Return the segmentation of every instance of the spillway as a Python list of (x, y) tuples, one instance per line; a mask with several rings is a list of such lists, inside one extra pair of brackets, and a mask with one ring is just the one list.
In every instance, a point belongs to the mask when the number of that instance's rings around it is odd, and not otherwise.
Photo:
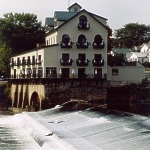
[[(94, 111), (90, 109), (81, 111), (63, 111), (60, 106), (54, 108), (43, 111), (35, 112), (26, 112), (10, 117), (14, 121), (13, 125), (17, 124), (16, 129), (14, 129), (13, 134), (11, 132), (11, 137), (14, 134), (18, 134), (25, 137), (19, 141), (27, 141), (30, 148), (32, 150), (32, 145), (30, 145), (30, 141), (34, 140), (34, 143), (37, 148), (47, 150), (51, 149), (54, 150), (92, 150), (90, 149), (99, 150), (150, 150), (150, 118), (143, 116), (130, 114), (111, 111), (101, 113), (103, 112)], [(17, 129), (18, 125), (21, 129), (19, 132)]]

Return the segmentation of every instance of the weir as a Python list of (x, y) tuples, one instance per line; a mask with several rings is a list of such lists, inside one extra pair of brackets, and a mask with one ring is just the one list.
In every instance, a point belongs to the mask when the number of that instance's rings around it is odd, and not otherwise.
[[(48, 150), (50, 149), (55, 150), (85, 150), (89, 149), (100, 150), (112, 150), (116, 149), (127, 150), (135, 150), (139, 149), (148, 150), (150, 149), (150, 143), (148, 142), (150, 137), (149, 131), (150, 125), (150, 118), (132, 114), (114, 111), (106, 111), (102, 112), (96, 111), (90, 108), (87, 110), (64, 111), (63, 106), (57, 106), (57, 107), (50, 109), (42, 111), (34, 112), (26, 112), (12, 116), (12, 118), (4, 122), (0, 118), (0, 126), (3, 122), (4, 125), (9, 122), (9, 125), (13, 124), (20, 127), (17, 128), (22, 128), (22, 130), (17, 130), (18, 135), (20, 136), (24, 136), (24, 131), (34, 139), (41, 149)], [(8, 144), (6, 149), (10, 149), (9, 144)], [(33, 146), (30, 143), (28, 149)], [(22, 141), (22, 138), (20, 137), (20, 141)], [(1, 142), (0, 145), (1, 148)]]

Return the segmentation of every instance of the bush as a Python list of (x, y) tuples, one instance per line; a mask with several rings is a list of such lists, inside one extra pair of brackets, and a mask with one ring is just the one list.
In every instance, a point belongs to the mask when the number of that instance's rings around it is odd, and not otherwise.
[(1, 107), (6, 107), (7, 108), (11, 106), (11, 102), (10, 93), (10, 89), (8, 85), (9, 84), (2, 84), (4, 85), (0, 85), (0, 103)]

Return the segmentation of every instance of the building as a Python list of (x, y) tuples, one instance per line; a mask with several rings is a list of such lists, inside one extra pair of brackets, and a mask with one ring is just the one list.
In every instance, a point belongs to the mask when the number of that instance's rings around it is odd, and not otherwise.
[[(116, 59), (110, 66), (110, 64), (108, 65), (107, 78), (108, 81), (114, 83), (112, 82), (119, 84), (117, 83), (118, 81), (120, 85), (123, 84), (140, 83), (141, 83), (142, 80), (145, 79), (145, 69), (143, 65), (141, 65), (141, 64), (144, 58), (145, 61), (145, 55), (137, 55), (140, 53), (136, 52), (132, 52), (130, 49), (124, 48), (113, 48), (110, 54), (115, 57), (115, 56), (121, 54), (122, 56), (123, 54), (125, 58), (123, 59), (122, 60), (118, 59), (122, 62), (116, 62)], [(125, 62), (124, 60), (125, 59)]]
[(108, 32), (107, 19), (92, 13), (84, 9), (83, 9), (79, 4), (75, 3), (69, 7), (67, 11), (55, 11), (54, 16), (50, 18), (46, 18), (45, 23), (45, 28), (46, 34), (45, 43), (46, 45), (42, 47), (38, 47), (35, 49), (22, 53), (12, 57), (10, 65), (11, 65), (11, 78), (16, 78), (14, 79), (21, 78), (102, 78), (106, 77), (107, 73), (107, 50)]

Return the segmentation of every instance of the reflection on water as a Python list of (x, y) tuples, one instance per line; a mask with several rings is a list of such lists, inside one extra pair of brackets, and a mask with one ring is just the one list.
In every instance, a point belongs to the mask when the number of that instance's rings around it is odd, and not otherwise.
[(0, 150), (39, 150), (41, 149), (37, 143), (30, 137), (22, 127), (18, 125), (15, 119), (14, 121), (14, 116), (1, 116), (0, 114)]

